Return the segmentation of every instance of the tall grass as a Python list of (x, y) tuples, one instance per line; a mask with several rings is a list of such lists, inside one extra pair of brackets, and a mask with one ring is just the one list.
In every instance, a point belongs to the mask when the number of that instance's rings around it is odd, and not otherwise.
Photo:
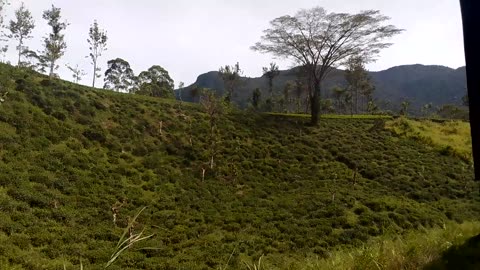
[[(327, 270), (340, 270), (367, 269), (390, 270), (406, 270), (421, 269), (441, 258), (443, 252), (454, 246), (460, 245), (470, 238), (480, 233), (480, 222), (468, 222), (463, 224), (457, 224), (453, 223), (444, 226), (444, 228), (439, 228), (426, 231), (415, 231), (403, 236), (384, 236), (374, 239), (357, 249), (349, 250), (340, 250), (331, 252), (326, 258), (310, 258), (286, 265), (278, 266), (278, 269)], [(274, 261), (267, 257), (265, 260), (265, 269), (274, 269), (270, 263)]]
[(461, 121), (447, 121), (442, 123), (438, 123), (427, 120), (419, 121), (403, 118), (400, 118), (387, 122), (386, 127), (399, 135), (417, 139), (439, 148), (443, 153), (450, 153), (468, 161), (472, 161), (472, 146), (470, 126), (469, 123)]

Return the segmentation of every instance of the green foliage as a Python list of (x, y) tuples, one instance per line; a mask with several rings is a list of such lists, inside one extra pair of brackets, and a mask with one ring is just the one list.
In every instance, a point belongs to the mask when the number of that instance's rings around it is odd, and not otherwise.
[(307, 118), (288, 115), (252, 114), (231, 109), (224, 110), (221, 118), (216, 118), (215, 169), (201, 173), (211, 154), (211, 117), (202, 105), (184, 104), (180, 107), (177, 101), (89, 88), (0, 64), (0, 79), (9, 94), (0, 108), (0, 268), (38, 269), (74, 269), (82, 262), (84, 269), (100, 269), (109, 261), (122, 233), (140, 208), (149, 206), (136, 220), (133, 232), (156, 236), (140, 242), (117, 258), (111, 269), (218, 269), (228, 263), (228, 269), (243, 269), (246, 261), (251, 267), (269, 267), (269, 256), (304, 259), (311, 256), (324, 257), (337, 248), (355, 248), (372, 238), (389, 233), (402, 234), (413, 230), (441, 226), (445, 223), (476, 220), (480, 212), (478, 183), (473, 182), (473, 170), (456, 156), (444, 155), (420, 141), (408, 137), (392, 136), (392, 132), (383, 128), (382, 116), (356, 117), (338, 116), (322, 119), (318, 127), (309, 127)]

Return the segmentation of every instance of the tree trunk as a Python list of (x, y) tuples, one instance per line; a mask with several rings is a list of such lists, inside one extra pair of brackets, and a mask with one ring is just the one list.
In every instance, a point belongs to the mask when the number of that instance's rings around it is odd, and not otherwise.
[(50, 66), (50, 70), (49, 77), (52, 78), (53, 78), (54, 73), (55, 61), (51, 61)]
[(315, 126), (318, 125), (319, 120), (320, 116), (320, 94), (321, 88), (320, 83), (315, 83), (315, 88), (313, 94), (310, 101), (311, 105), (311, 125)]
[(93, 88), (95, 87), (96, 75), (97, 70), (96, 63), (96, 59), (93, 64), (94, 65), (93, 80), (92, 86)]
[(20, 67), (21, 61), (21, 55), (22, 45), (22, 41), (19, 41), (18, 52), (18, 60), (17, 67)]

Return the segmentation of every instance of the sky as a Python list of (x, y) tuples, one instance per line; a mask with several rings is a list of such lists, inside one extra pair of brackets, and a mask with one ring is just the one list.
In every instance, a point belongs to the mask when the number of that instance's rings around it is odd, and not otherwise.
[[(89, 28), (95, 19), (101, 28), (108, 30), (108, 49), (100, 59), (100, 64), (103, 74), (110, 59), (119, 58), (127, 60), (136, 74), (154, 65), (159, 65), (165, 68), (176, 83), (183, 82), (187, 85), (194, 83), (198, 75), (209, 71), (218, 70), (221, 66), (239, 63), (246, 77), (261, 77), (263, 67), (272, 62), (277, 62), (282, 70), (293, 67), (293, 62), (251, 51), (250, 47), (260, 40), (263, 30), (267, 29), (271, 20), (284, 15), (294, 15), (299, 9), (320, 6), (331, 12), (342, 12), (353, 13), (368, 9), (380, 10), (382, 14), (391, 17), (390, 23), (407, 31), (391, 40), (395, 45), (382, 51), (375, 63), (370, 64), (366, 67), (372, 71), (382, 70), (399, 65), (411, 64), (442, 65), (456, 68), (465, 65), (460, 7), (458, 0), (262, 0), (179, 0), (172, 1), (146, 0), (23, 0), (27, 8), (31, 11), (36, 23), (36, 27), (33, 33), (34, 38), (25, 43), (33, 50), (41, 50), (41, 40), (49, 31), (48, 25), (42, 18), (42, 12), (54, 5), (62, 9), (62, 15), (70, 24), (65, 33), (68, 47), (64, 57), (60, 60), (58, 73), (63, 79), (72, 80), (72, 74), (64, 65), (78, 65), (88, 73), (80, 83), (91, 84), (93, 70), (86, 56), (90, 53), (87, 41)], [(21, 0), (9, 0), (11, 5), (7, 7), (7, 22), (13, 18), (13, 11), (21, 5)], [(10, 49), (7, 55), (7, 60), (16, 63), (15, 43), (10, 43)], [(100, 79), (97, 86), (102, 86), (104, 79)]]

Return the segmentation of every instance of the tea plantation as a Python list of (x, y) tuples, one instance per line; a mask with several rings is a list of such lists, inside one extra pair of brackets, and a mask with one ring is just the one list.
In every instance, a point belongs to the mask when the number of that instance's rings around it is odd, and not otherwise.
[(480, 213), (479, 185), (473, 181), (473, 170), (466, 161), (411, 138), (395, 135), (385, 127), (385, 119), (323, 119), (319, 127), (308, 127), (306, 118), (256, 114), (230, 109), (219, 119), (214, 168), (210, 169), (210, 135), (209, 117), (199, 105), (92, 89), (1, 65), (0, 81), (7, 94), (0, 108), (0, 269), (78, 269), (81, 263), (85, 269), (103, 269), (129, 221), (142, 207), (147, 207), (135, 222), (131, 232), (154, 236), (125, 251), (109, 269), (222, 269), (228, 264), (228, 269), (245, 269), (244, 261), (257, 261), (261, 256), (296, 257), (324, 256), (332, 250), (359, 246), (373, 237), (386, 234), (399, 234), (441, 226), (448, 222), (476, 221)]

